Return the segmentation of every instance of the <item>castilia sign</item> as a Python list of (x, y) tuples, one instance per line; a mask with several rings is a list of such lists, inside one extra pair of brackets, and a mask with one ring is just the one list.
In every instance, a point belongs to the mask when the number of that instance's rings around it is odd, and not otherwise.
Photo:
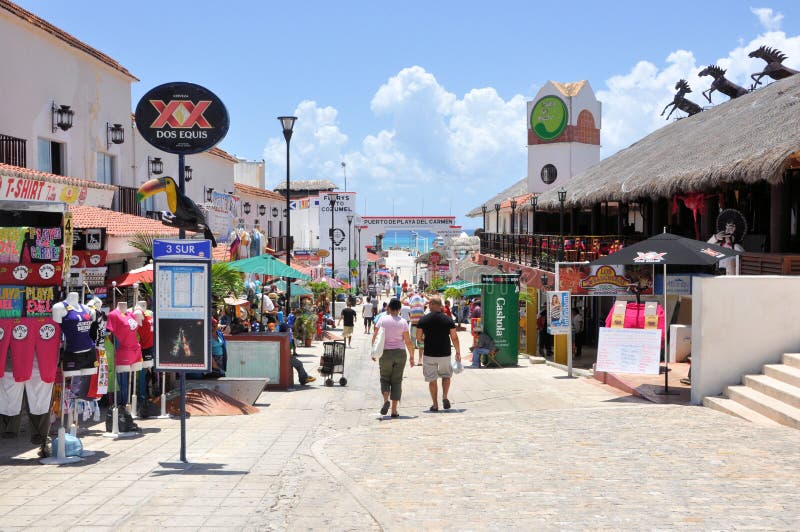
[(145, 140), (156, 148), (169, 153), (186, 155), (200, 153), (213, 147), (225, 137), (229, 127), (229, 116), (223, 103), (213, 92), (201, 86), (186, 82), (171, 82), (156, 87), (147, 92), (138, 102), (135, 113), (136, 126)]

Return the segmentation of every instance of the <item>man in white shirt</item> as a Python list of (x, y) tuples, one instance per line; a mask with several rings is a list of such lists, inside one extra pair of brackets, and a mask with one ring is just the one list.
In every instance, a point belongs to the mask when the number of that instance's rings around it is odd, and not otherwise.
[(362, 306), (362, 316), (364, 324), (366, 334), (370, 333), (373, 317), (374, 307), (370, 297), (368, 296), (366, 300)]

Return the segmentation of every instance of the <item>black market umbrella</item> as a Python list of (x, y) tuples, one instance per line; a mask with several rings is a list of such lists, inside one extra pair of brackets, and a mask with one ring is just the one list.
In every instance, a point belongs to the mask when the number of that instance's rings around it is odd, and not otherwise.
[[(667, 265), (702, 266), (711, 266), (721, 261), (738, 256), (741, 252), (728, 248), (668, 233), (662, 233), (645, 240), (624, 248), (619, 251), (591, 262), (590, 265), (642, 265), (649, 264), (663, 266), (663, 281), (664, 313), (667, 311)], [(668, 331), (664, 330), (665, 389), (662, 394), (669, 394), (668, 381)], [(665, 328), (668, 327), (665, 314)]]

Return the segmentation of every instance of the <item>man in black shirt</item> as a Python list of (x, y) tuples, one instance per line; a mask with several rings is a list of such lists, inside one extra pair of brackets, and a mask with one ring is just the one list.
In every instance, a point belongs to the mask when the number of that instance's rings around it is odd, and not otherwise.
[(343, 336), (347, 342), (348, 347), (352, 347), (351, 343), (354, 330), (355, 319), (357, 315), (356, 311), (352, 309), (352, 301), (347, 301), (347, 307), (342, 310), (339, 320), (340, 325), (344, 321)]
[[(451, 405), (448, 396), (452, 373), (451, 356), (451, 340), (456, 352), (456, 359), (461, 360), (460, 347), (455, 324), (451, 318), (444, 314), (442, 301), (439, 296), (434, 296), (429, 301), (430, 312), (422, 317), (418, 322), (416, 334), (417, 341), (423, 345), (420, 356), (423, 367), (423, 375), (428, 384), (432, 400), (431, 412), (438, 412), (438, 394), (437, 379), (442, 378), (442, 402), (445, 410), (450, 409)], [(414, 361), (412, 352), (411, 364), (413, 367)]]

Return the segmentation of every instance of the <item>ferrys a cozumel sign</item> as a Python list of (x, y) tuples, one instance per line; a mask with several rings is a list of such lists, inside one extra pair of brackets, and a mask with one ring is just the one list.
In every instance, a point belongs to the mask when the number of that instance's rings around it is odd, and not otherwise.
[(137, 128), (147, 142), (165, 152), (177, 154), (193, 154), (205, 151), (213, 147), (223, 139), (229, 129), (229, 119), (227, 111), (221, 100), (211, 91), (201, 86), (186, 82), (171, 82), (156, 87), (147, 92), (137, 104), (135, 115)]

